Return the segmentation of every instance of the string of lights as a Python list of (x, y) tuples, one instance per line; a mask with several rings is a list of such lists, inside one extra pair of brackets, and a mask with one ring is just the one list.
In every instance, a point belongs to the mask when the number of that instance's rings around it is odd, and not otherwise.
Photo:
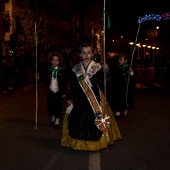
[(170, 12), (167, 12), (161, 15), (159, 14), (148, 14), (138, 18), (138, 23), (144, 22), (147, 21), (153, 20), (157, 21), (170, 19)]
[(170, 19), (170, 12), (165, 12), (167, 13), (162, 14), (162, 20), (165, 20)]
[(149, 14), (147, 15), (142, 16), (144, 17), (139, 17), (138, 22), (139, 23), (152, 20), (160, 21), (161, 19), (161, 15), (157, 14)]

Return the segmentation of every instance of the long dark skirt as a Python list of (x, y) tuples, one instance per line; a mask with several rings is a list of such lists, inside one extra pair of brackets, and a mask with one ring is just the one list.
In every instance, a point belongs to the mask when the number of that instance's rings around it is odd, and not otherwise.
[(81, 102), (85, 105), (83, 106), (82, 107), (81, 103), (73, 105), (73, 110), (72, 110), (68, 117), (68, 122), (69, 122), (68, 126), (69, 134), (72, 138), (81, 140), (94, 141), (98, 141), (100, 138), (102, 134), (102, 132), (98, 129), (94, 123), (95, 121), (95, 116), (93, 111), (89, 103), (87, 105), (85, 102)]

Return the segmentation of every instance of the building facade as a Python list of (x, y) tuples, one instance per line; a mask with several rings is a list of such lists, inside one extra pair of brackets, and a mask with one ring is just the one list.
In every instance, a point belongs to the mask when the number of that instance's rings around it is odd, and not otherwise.
[(22, 44), (27, 45), (34, 45), (35, 43), (34, 36), (37, 32), (38, 36), (39, 45), (45, 46), (54, 45), (66, 49), (76, 49), (81, 42), (88, 39), (94, 43), (94, 45), (98, 47), (99, 51), (101, 51), (102, 20), (102, 0), (85, 1), (76, 2), (76, 0), (68, 1), (70, 0), (4, 0), (0, 2), (0, 11), (1, 15), (0, 20), (1, 25), (0, 30), (1, 35), (0, 40), (1, 41), (3, 50), (2, 55), (5, 55), (6, 48), (10, 48), (12, 41), (12, 46), (15, 47)]

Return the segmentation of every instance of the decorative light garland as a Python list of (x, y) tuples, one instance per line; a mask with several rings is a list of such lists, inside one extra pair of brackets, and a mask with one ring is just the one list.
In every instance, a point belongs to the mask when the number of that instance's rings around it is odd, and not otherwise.
[(162, 20), (165, 20), (170, 19), (170, 12), (165, 12), (167, 13), (162, 14)]
[(138, 23), (140, 23), (146, 21), (153, 20), (160, 21), (161, 19), (161, 15), (157, 14), (149, 14), (147, 15), (142, 16), (144, 17), (139, 17), (138, 19)]

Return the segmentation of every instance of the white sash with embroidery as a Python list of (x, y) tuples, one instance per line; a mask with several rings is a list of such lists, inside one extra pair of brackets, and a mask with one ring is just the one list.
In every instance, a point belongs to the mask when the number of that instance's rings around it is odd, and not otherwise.
[(105, 130), (109, 123), (108, 120), (109, 120), (109, 116), (103, 117), (102, 109), (98, 102), (94, 93), (92, 89), (91, 90), (92, 85), (89, 78), (90, 78), (98, 72), (102, 66), (100, 64), (93, 61), (92, 60), (87, 69), (87, 71), (85, 71), (83, 66), (82, 63), (80, 63), (74, 66), (72, 70), (74, 71), (76, 75), (80, 85), (86, 96), (87, 97), (90, 104), (93, 110), (96, 117), (95, 122), (96, 126), (101, 130)]

